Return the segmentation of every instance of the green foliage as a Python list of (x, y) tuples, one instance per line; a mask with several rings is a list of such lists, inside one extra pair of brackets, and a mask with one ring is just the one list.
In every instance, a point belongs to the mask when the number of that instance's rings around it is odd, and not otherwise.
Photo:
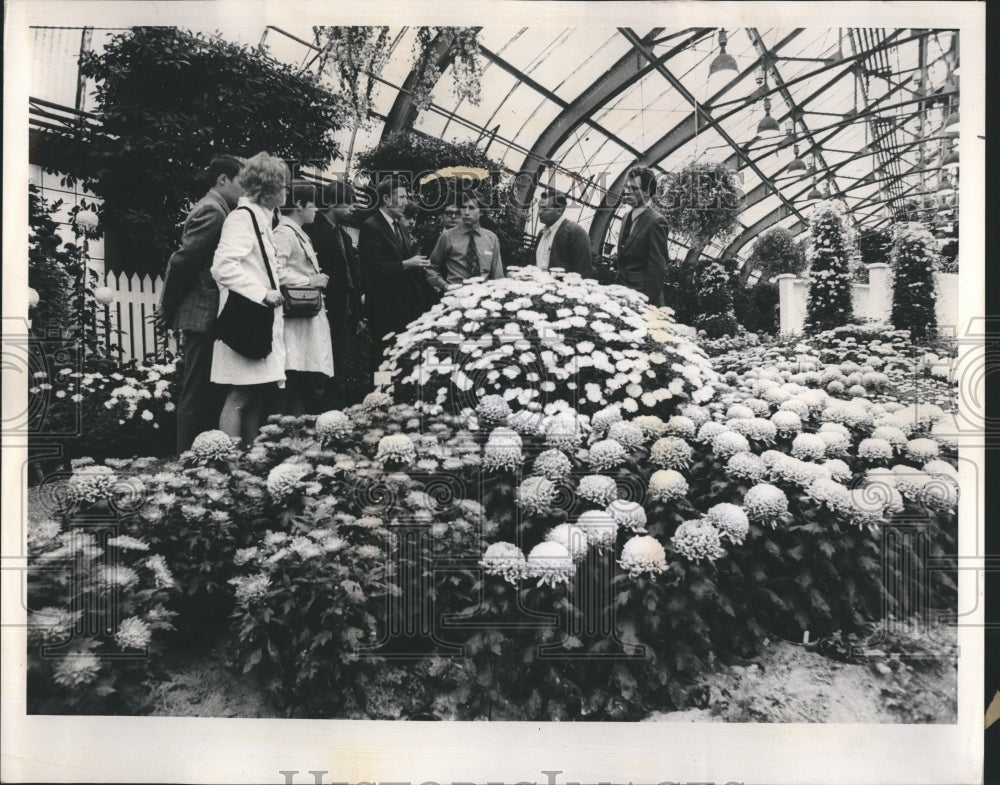
[[(359, 173), (370, 178), (375, 185), (386, 175), (397, 174), (405, 175), (421, 209), (412, 234), (422, 250), (429, 254), (443, 230), (440, 213), (445, 204), (461, 193), (475, 193), (491, 208), (483, 211), (482, 225), (498, 235), (504, 267), (524, 264), (521, 222), (522, 215), (511, 200), (509, 179), (502, 175), (503, 167), (489, 156), (474, 142), (451, 142), (434, 138), (412, 131), (401, 131), (381, 140), (377, 146), (356, 156)], [(475, 182), (454, 177), (439, 177), (427, 179), (429, 175), (448, 167), (480, 168), (490, 173), (487, 179)]]
[(936, 241), (927, 229), (918, 224), (901, 224), (894, 227), (891, 259), (894, 273), (891, 320), (896, 329), (908, 329), (915, 339), (933, 335), (937, 330), (936, 313), (936, 292), (934, 272), (938, 257)]
[(841, 207), (836, 202), (823, 202), (815, 206), (810, 225), (811, 244), (808, 256), (810, 264), (809, 274), (810, 284), (806, 323), (807, 331), (814, 332), (835, 328), (848, 322), (852, 314), (852, 305), (850, 259), (851, 243), (846, 218)]
[(779, 331), (779, 295), (777, 285), (762, 281), (751, 287), (736, 287), (733, 296), (733, 306), (738, 323), (751, 333), (774, 335)]
[(113, 37), (102, 51), (81, 56), (80, 75), (96, 81), (96, 108), (101, 124), (93, 126), (83, 121), (65, 133), (51, 132), (44, 136), (48, 169), (66, 174), (67, 182), (78, 182), (103, 200), (101, 219), (111, 263), (129, 271), (158, 275), (179, 240), (179, 227), (187, 207), (210, 186), (201, 176), (212, 157), (225, 153), (248, 156), (264, 150), (290, 161), (328, 163), (339, 150), (333, 134), (343, 125), (343, 102), (319, 84), (315, 77), (272, 59), (265, 49), (233, 44), (220, 39), (168, 27), (137, 27)]
[(29, 525), (28, 622), (28, 713), (62, 713), (111, 714), (143, 707), (150, 700), (150, 686), (164, 674), (158, 660), (174, 614), (166, 608), (176, 590), (174, 580), (160, 557), (145, 541), (122, 537), (107, 512), (129, 505), (129, 488), (115, 488), (113, 480), (104, 498), (78, 499), (63, 511), (63, 524), (55, 520), (34, 521)]
[(737, 218), (742, 209), (741, 201), (743, 194), (734, 171), (716, 162), (692, 162), (680, 170), (667, 176), (658, 188), (653, 202), (666, 218), (672, 232), (689, 244), (704, 245), (714, 239), (723, 238), (732, 233), (736, 226)]
[(711, 263), (703, 268), (699, 277), (698, 297), (699, 313), (694, 325), (704, 331), (709, 338), (717, 338), (722, 336), (735, 334), (737, 325), (736, 318), (733, 308), (733, 299), (729, 275), (720, 263)]
[(743, 270), (744, 281), (754, 269), (760, 271), (759, 281), (765, 282), (777, 275), (787, 273), (798, 275), (806, 268), (805, 251), (801, 244), (797, 242), (789, 231), (781, 227), (775, 227), (764, 232), (758, 237)]

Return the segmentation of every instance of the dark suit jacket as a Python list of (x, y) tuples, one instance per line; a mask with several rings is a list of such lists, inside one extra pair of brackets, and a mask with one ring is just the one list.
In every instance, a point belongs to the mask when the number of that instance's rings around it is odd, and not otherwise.
[(645, 293), (653, 305), (664, 305), (663, 292), (663, 280), (666, 270), (668, 229), (666, 219), (652, 207), (648, 207), (634, 220), (624, 243), (619, 246), (617, 264), (618, 273), (617, 282)]
[(379, 210), (361, 225), (358, 250), (360, 258), (362, 286), (366, 296), (366, 309), (373, 336), (380, 337), (390, 332), (398, 332), (425, 311), (426, 279), (423, 270), (403, 268), (402, 261), (414, 254), (408, 234), (403, 230), (403, 243), (398, 242), (393, 228)]
[(168, 261), (160, 303), (168, 324), (178, 330), (188, 330), (205, 333), (210, 332), (217, 316), (219, 301), (219, 291), (210, 271), (223, 226), (230, 209), (224, 198), (214, 190), (210, 190), (192, 209), (185, 220), (180, 248), (173, 253)]
[[(594, 273), (592, 264), (590, 243), (588, 233), (580, 225), (570, 221), (564, 220), (554, 236), (550, 252), (549, 263), (549, 268), (560, 268), (577, 273), (585, 277), (593, 277)], [(535, 244), (536, 249), (541, 239), (541, 232)]]
[(343, 228), (332, 223), (323, 215), (317, 215), (313, 222), (302, 227), (310, 239), (316, 252), (321, 271), (330, 277), (324, 294), (331, 325), (346, 324), (352, 327), (356, 325), (361, 315), (361, 288), (359, 260), (351, 238)]

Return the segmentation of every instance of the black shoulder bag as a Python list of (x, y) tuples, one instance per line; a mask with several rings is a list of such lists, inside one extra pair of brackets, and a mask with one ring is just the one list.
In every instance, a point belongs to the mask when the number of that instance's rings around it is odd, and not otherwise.
[[(272, 352), (272, 334), (274, 319), (273, 309), (269, 306), (255, 302), (234, 291), (229, 290), (226, 302), (215, 323), (215, 337), (241, 355), (253, 360), (265, 359)], [(246, 210), (250, 215), (272, 290), (277, 288), (271, 270), (256, 217), (251, 209), (245, 206), (236, 209)]]

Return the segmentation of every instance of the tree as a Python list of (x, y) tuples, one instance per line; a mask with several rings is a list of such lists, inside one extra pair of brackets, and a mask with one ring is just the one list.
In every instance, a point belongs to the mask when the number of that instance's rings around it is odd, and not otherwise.
[(264, 48), (243, 46), (170, 27), (138, 27), (112, 37), (103, 51), (81, 56), (80, 75), (94, 80), (99, 125), (82, 120), (65, 132), (49, 132), (44, 138), (46, 168), (64, 174), (68, 183), (78, 182), (102, 199), (101, 220), (110, 267), (158, 275), (179, 239), (179, 226), (191, 201), (200, 197), (210, 185), (200, 178), (211, 158), (222, 153), (249, 156), (263, 150), (292, 161), (326, 164), (339, 152), (334, 134), (342, 125), (344, 101), (321, 86), (314, 76), (275, 61)]
[(852, 316), (852, 300), (850, 258), (852, 246), (850, 232), (843, 209), (838, 202), (824, 201), (816, 205), (810, 223), (811, 246), (808, 253), (810, 286), (806, 323), (808, 331), (821, 331), (846, 324)]
[[(441, 232), (440, 209), (461, 190), (474, 191), (492, 206), (482, 223), (497, 234), (505, 267), (524, 261), (520, 259), (523, 245), (518, 211), (509, 195), (509, 183), (499, 175), (504, 169), (473, 142), (451, 142), (429, 137), (418, 132), (406, 131), (392, 134), (375, 147), (356, 156), (358, 173), (376, 183), (387, 175), (398, 174), (409, 180), (409, 186), (423, 208), (419, 213), (413, 234), (419, 246), (429, 252)], [(449, 167), (485, 170), (490, 176), (477, 182), (454, 177), (430, 176)]]
[(924, 338), (936, 332), (936, 292), (934, 272), (938, 258), (936, 240), (923, 225), (915, 223), (902, 223), (894, 226), (891, 259), (894, 274), (891, 322), (895, 328), (909, 330), (913, 338)]
[(723, 265), (717, 262), (712, 262), (705, 267), (699, 277), (699, 288), (698, 292), (699, 312), (694, 325), (705, 332), (708, 338), (717, 338), (727, 334), (735, 335), (737, 324), (733, 307), (733, 299), (729, 274)]
[(758, 236), (751, 253), (741, 272), (742, 279), (745, 283), (754, 270), (760, 270), (759, 280), (765, 282), (777, 275), (787, 273), (798, 275), (806, 268), (805, 251), (801, 245), (795, 241), (790, 231), (780, 227), (775, 227), (764, 232)]

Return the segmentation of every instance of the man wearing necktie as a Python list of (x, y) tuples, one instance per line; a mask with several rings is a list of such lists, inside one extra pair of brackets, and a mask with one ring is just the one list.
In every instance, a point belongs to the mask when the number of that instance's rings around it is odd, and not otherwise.
[(499, 241), (495, 233), (481, 226), (482, 205), (476, 195), (468, 194), (463, 199), (461, 222), (458, 226), (443, 232), (430, 256), (430, 261), (449, 285), (460, 284), (470, 277), (483, 276), (492, 279), (499, 279), (504, 277)]
[(407, 188), (398, 177), (386, 177), (378, 184), (376, 191), (379, 209), (361, 225), (358, 246), (361, 264), (362, 286), (366, 299), (366, 309), (373, 342), (373, 372), (381, 364), (385, 346), (385, 336), (390, 333), (398, 333), (423, 312), (426, 279), (424, 273), (430, 262), (425, 255), (413, 253), (409, 236), (399, 223), (409, 199)]
[(546, 190), (540, 196), (538, 208), (539, 221), (546, 227), (537, 239), (535, 262), (540, 269), (562, 268), (570, 272), (575, 272), (585, 277), (593, 277), (589, 236), (581, 226), (565, 218), (565, 211), (567, 203), (565, 195), (553, 190)]
[(354, 190), (348, 182), (337, 180), (324, 185), (322, 211), (318, 212), (314, 221), (303, 226), (303, 230), (309, 237), (315, 250), (321, 271), (329, 276), (324, 298), (331, 334), (334, 357), (334, 378), (328, 385), (327, 405), (338, 408), (356, 403), (367, 389), (368, 384), (359, 384), (362, 380), (348, 378), (355, 365), (350, 359), (354, 354), (354, 340), (362, 315), (359, 260), (351, 238), (343, 227), (354, 215)]
[(633, 208), (624, 220), (618, 244), (617, 277), (616, 282), (646, 294), (651, 304), (658, 306), (664, 305), (663, 292), (663, 279), (666, 271), (668, 230), (666, 219), (652, 206), (652, 199), (656, 189), (656, 175), (650, 168), (636, 167), (628, 173), (622, 200)]

